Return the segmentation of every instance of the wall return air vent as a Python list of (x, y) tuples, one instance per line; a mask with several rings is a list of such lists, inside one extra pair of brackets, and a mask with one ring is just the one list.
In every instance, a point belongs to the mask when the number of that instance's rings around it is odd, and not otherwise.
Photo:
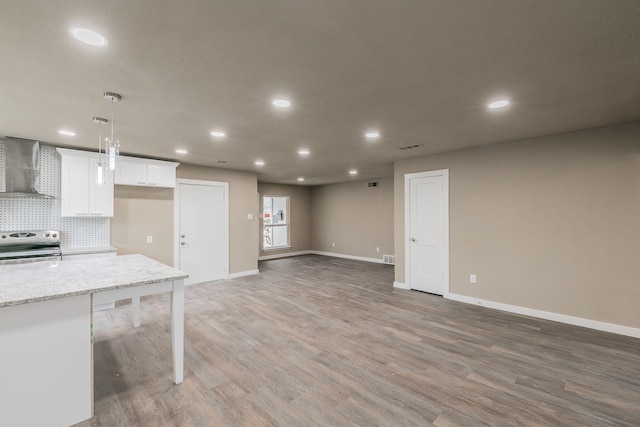
[(395, 256), (393, 255), (383, 255), (383, 264), (394, 265), (395, 265)]
[(406, 150), (413, 149), (425, 146), (422, 144), (412, 144), (414, 145), (409, 145), (398, 148), (401, 150)]

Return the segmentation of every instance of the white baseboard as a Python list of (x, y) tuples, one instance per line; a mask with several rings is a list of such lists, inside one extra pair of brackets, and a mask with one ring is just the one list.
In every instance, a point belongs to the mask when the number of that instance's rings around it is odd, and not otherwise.
[(399, 289), (404, 289), (408, 290), (410, 289), (409, 286), (402, 282), (393, 281), (393, 287)]
[(296, 256), (312, 254), (315, 255), (325, 256), (342, 258), (355, 260), (383, 264), (382, 258), (379, 259), (375, 258), (364, 257), (344, 254), (319, 251), (311, 250), (304, 251), (290, 252), (278, 254), (263, 256), (258, 258), (259, 261), (282, 258)]
[(626, 326), (587, 319), (561, 314), (497, 302), (456, 294), (450, 293), (444, 296), (445, 298), (465, 303), (483, 306), (493, 309), (529, 316), (592, 329), (633, 337), (640, 338), (640, 329)]
[(306, 255), (312, 253), (311, 251), (298, 251), (296, 252), (288, 252), (262, 256), (258, 257), (258, 261), (268, 260), (289, 257), (304, 255)]
[(257, 270), (251, 270), (234, 273), (229, 274), (224, 278), (227, 279), (231, 279), (243, 277), (252, 275), (256, 275), (259, 274), (259, 270), (255, 269)]
[(313, 254), (317, 255), (335, 257), (355, 260), (382, 264), (382, 259), (363, 257), (344, 254), (324, 252), (322, 251), (316, 251), (312, 250), (307, 252), (310, 254)]

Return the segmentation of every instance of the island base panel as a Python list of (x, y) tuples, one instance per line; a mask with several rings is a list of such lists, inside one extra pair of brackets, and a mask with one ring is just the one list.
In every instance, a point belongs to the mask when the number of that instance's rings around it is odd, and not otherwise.
[(92, 417), (92, 372), (91, 295), (69, 297), (0, 308), (0, 395), (0, 411), (3, 426), (70, 425)]

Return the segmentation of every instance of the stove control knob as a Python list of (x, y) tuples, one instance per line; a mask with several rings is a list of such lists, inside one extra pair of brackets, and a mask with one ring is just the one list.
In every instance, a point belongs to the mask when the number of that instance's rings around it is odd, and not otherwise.
[(50, 235), (51, 234), (47, 233), (46, 232), (45, 237), (49, 237)]
[(55, 238), (57, 237), (57, 234), (53, 234), (52, 237)]
[(6, 235), (2, 235), (1, 238), (4, 239), (6, 238)]

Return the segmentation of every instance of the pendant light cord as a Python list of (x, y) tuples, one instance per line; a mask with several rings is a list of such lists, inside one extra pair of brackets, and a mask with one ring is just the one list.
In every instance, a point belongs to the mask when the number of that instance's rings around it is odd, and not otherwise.
[(113, 145), (114, 141), (114, 99), (112, 99), (111, 102), (112, 115), (111, 126), (111, 142)]
[(101, 123), (98, 123), (99, 129), (99, 149), (98, 153), (99, 155), (99, 160), (101, 163), (102, 159), (101, 141)]

